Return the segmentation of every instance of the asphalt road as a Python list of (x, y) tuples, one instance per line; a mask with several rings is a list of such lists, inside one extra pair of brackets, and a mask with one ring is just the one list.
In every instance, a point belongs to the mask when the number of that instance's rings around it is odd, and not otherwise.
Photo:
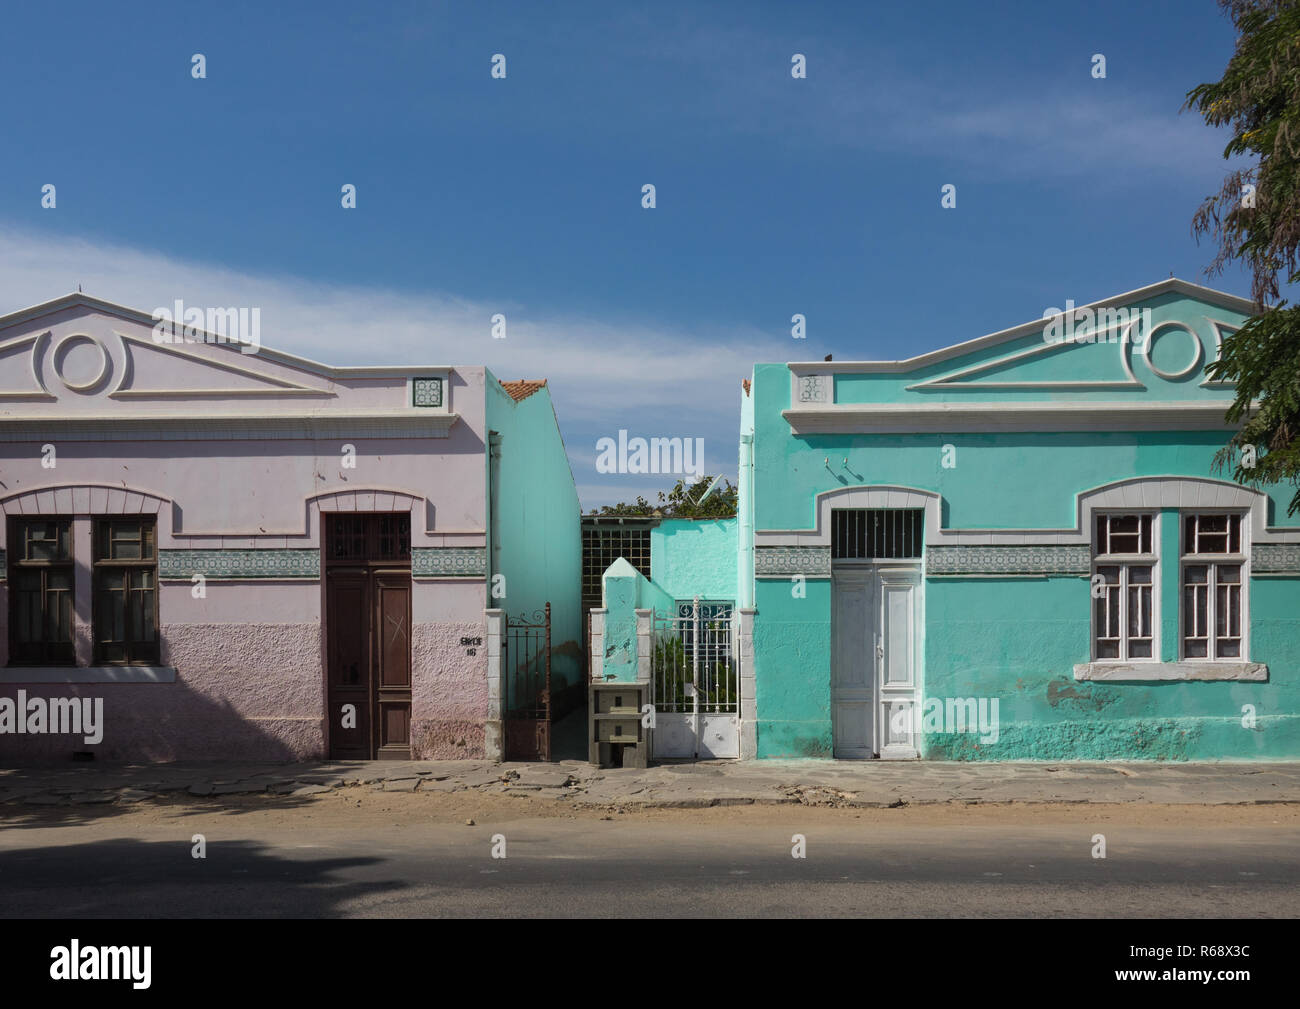
[[(457, 916), (1026, 917), (1300, 917), (1300, 832), (1293, 828), (1198, 827), (1194, 829), (1106, 826), (1107, 858), (1093, 858), (1092, 828), (1077, 826), (872, 826), (848, 823), (808, 825), (805, 859), (790, 857), (798, 815), (789, 824), (776, 826), (534, 819), (482, 826), (420, 824), (378, 828), (247, 827), (236, 818), (206, 830), (206, 858), (196, 860), (186, 824), (144, 827), (117, 838), (103, 825), (28, 826), (0, 831), (0, 917), (428, 917)], [(505, 858), (492, 858), (493, 835), (505, 836)]]

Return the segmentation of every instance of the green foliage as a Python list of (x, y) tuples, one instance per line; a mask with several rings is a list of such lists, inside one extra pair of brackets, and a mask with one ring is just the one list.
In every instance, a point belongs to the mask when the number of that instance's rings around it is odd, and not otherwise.
[[(1221, 471), (1231, 466), (1234, 481), (1256, 487), (1290, 481), (1300, 486), (1300, 440), (1296, 437), (1300, 416), (1300, 307), (1274, 309), (1251, 318), (1238, 332), (1224, 341), (1220, 359), (1208, 368), (1209, 376), (1237, 382), (1237, 397), (1226, 414), (1229, 423), (1242, 423), (1226, 447), (1215, 455), (1215, 467)], [(1288, 506), (1288, 515), (1300, 512), (1300, 490), (1296, 491)], [(1263, 446), (1254, 460), (1242, 452), (1249, 446)], [(1251, 411), (1249, 405), (1258, 399), (1259, 409)]]
[[(1206, 370), (1212, 379), (1236, 382), (1236, 398), (1226, 418), (1241, 427), (1215, 458), (1216, 469), (1232, 468), (1234, 480), (1254, 486), (1290, 481), (1300, 486), (1300, 312), (1280, 297), (1279, 274), (1287, 285), (1300, 281), (1300, 6), (1293, 0), (1219, 0), (1239, 31), (1236, 49), (1220, 81), (1200, 85), (1189, 92), (1185, 108), (1196, 108), (1211, 127), (1228, 127), (1232, 134), (1223, 156), (1259, 159), (1257, 164), (1228, 173), (1220, 192), (1206, 199), (1193, 218), (1193, 234), (1212, 236), (1219, 249), (1206, 274), (1219, 274), (1229, 262), (1240, 262), (1249, 270), (1258, 313), (1241, 329), (1224, 340), (1219, 359)], [(1299, 489), (1289, 502), (1288, 515), (1300, 511)], [(1259, 455), (1253, 466), (1247, 464), (1253, 451)]]
[(634, 503), (622, 503), (593, 510), (588, 514), (606, 516), (652, 516), (668, 518), (733, 518), (737, 512), (738, 490), (729, 481), (724, 479), (722, 486), (702, 502), (698, 501), (715, 477), (707, 474), (688, 486), (684, 479), (679, 479), (670, 492), (658, 492), (659, 505), (653, 505), (642, 496), (638, 496)]

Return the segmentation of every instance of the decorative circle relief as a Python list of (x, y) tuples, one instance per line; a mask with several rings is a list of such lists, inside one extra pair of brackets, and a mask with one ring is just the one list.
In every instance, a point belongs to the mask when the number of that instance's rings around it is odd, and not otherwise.
[[(1181, 379), (1197, 371), (1201, 366), (1204, 356), (1204, 349), (1200, 336), (1186, 323), (1175, 321), (1165, 321), (1153, 327), (1142, 344), (1142, 352), (1152, 373), (1167, 380)], [(1173, 332), (1182, 332), (1191, 337), (1192, 345), (1190, 362), (1180, 370), (1167, 371), (1155, 364), (1154, 353), (1157, 340), (1162, 333), (1167, 334)]]
[(63, 339), (55, 349), (53, 356), (53, 366), (55, 374), (68, 389), (77, 392), (86, 392), (99, 386), (108, 375), (111, 367), (111, 359), (107, 350), (99, 339), (85, 334), (72, 334)]

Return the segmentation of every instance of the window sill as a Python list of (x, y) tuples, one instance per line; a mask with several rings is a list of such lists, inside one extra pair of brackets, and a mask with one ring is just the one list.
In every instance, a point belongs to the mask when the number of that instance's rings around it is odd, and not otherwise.
[(1078, 681), (1127, 682), (1213, 681), (1264, 682), (1268, 680), (1267, 664), (1246, 662), (1211, 662), (1194, 660), (1170, 663), (1113, 661), (1078, 664), (1074, 666), (1074, 679)]
[(141, 665), (103, 665), (86, 667), (64, 666), (10, 667), (0, 668), (0, 684), (89, 684), (112, 683), (172, 683), (176, 681), (176, 669), (172, 667)]

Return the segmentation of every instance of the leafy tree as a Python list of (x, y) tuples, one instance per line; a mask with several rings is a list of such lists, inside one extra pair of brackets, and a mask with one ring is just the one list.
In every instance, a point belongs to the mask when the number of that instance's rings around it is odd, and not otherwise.
[(594, 509), (588, 514), (606, 516), (655, 516), (667, 518), (724, 518), (735, 517), (737, 510), (737, 488), (724, 479), (721, 487), (703, 501), (699, 500), (715, 477), (705, 475), (688, 486), (683, 479), (679, 479), (671, 491), (658, 493), (659, 505), (653, 505), (642, 496), (638, 496), (635, 502), (604, 506), (598, 510)]
[[(1213, 460), (1218, 471), (1231, 467), (1234, 481), (1256, 487), (1289, 480), (1300, 487), (1300, 306), (1289, 307), (1279, 291), (1280, 276), (1288, 286), (1300, 280), (1300, 12), (1298, 0), (1218, 0), (1239, 32), (1236, 49), (1220, 81), (1198, 85), (1188, 93), (1185, 108), (1195, 108), (1212, 127), (1228, 126), (1232, 134), (1223, 156), (1257, 158), (1259, 163), (1229, 172), (1219, 193), (1206, 199), (1193, 218), (1193, 235), (1210, 235), (1219, 249), (1206, 275), (1220, 274), (1229, 262), (1240, 262), (1249, 270), (1257, 311), (1238, 332), (1224, 339), (1220, 357), (1206, 370), (1211, 379), (1236, 382), (1236, 398), (1225, 417), (1240, 428)], [(1287, 506), (1289, 515), (1300, 511), (1300, 488)]]

